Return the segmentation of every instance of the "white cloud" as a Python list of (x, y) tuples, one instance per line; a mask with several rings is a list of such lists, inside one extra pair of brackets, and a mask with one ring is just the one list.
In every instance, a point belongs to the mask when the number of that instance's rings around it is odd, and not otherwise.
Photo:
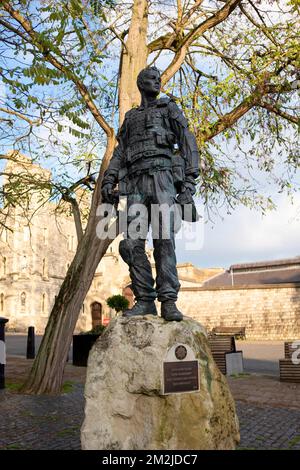
[(188, 261), (199, 266), (220, 266), (227, 267), (234, 263), (278, 259), (300, 255), (299, 239), (300, 229), (300, 194), (295, 194), (293, 204), (287, 196), (282, 195), (277, 198), (277, 210), (269, 212), (265, 217), (259, 213), (243, 207), (239, 208), (230, 216), (217, 220), (214, 226), (206, 224), (203, 247), (193, 252), (185, 250), (182, 242), (177, 243), (177, 257), (179, 262)]

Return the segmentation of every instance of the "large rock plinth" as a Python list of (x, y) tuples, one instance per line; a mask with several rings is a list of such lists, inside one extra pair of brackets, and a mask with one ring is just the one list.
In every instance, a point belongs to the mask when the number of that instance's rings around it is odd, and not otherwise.
[[(238, 423), (233, 400), (225, 378), (214, 363), (208, 344), (206, 332), (199, 323), (186, 317), (182, 322), (166, 322), (161, 317), (148, 316), (127, 318), (118, 317), (113, 320), (94, 346), (89, 356), (85, 394), (86, 401), (84, 422), (81, 433), (82, 448), (91, 450), (108, 449), (136, 450), (211, 449), (234, 449), (239, 440)], [(169, 350), (178, 343), (189, 346), (199, 361), (199, 370), (200, 390), (196, 392), (163, 395), (163, 363)]]

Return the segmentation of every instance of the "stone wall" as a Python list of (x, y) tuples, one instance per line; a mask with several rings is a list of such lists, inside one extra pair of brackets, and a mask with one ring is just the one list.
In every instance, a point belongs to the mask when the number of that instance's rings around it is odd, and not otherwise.
[(245, 326), (247, 339), (272, 340), (291, 340), (300, 338), (300, 286), (296, 284), (288, 284), (284, 285), (273, 285), (238, 287), (214, 288), (182, 287), (179, 294), (178, 306), (182, 309), (183, 313), (195, 319), (201, 323), (209, 330), (216, 326)]

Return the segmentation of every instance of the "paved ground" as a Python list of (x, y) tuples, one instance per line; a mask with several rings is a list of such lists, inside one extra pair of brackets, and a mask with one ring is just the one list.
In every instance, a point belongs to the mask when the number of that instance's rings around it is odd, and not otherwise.
[[(27, 335), (21, 334), (16, 334), (6, 333), (6, 351), (8, 355), (26, 357), (27, 343)], [(42, 339), (42, 335), (35, 335), (35, 351), (37, 354)], [(70, 352), (69, 356), (71, 361), (72, 355), (72, 348), (70, 348)]]
[[(6, 341), (6, 351), (8, 355), (25, 356), (26, 356), (27, 340), (27, 335), (21, 334), (14, 334), (6, 333), (5, 337)], [(41, 335), (36, 335), (35, 340), (35, 345), (36, 353), (37, 353), (42, 337)]]
[[(19, 395), (13, 391), (16, 383), (20, 383), (26, 375), (31, 362), (24, 359), (8, 357), (7, 372), (8, 389), (0, 391), (0, 449), (80, 449), (80, 428), (83, 418), (84, 402), (83, 391), (86, 369), (75, 367), (69, 364), (66, 368), (64, 393), (57, 397)], [(237, 411), (240, 422), (241, 438), (240, 449), (287, 449), (300, 450), (300, 384), (294, 384), (280, 383), (276, 377), (251, 374), (236, 378), (230, 377), (228, 381), (237, 405)]]
[(253, 449), (262, 450), (273, 449), (300, 450), (300, 410), (297, 411), (285, 408), (277, 408), (265, 406), (264, 407), (247, 404), (248, 403), (236, 402), (237, 408), (237, 413), (239, 418), (241, 438), (239, 449)]
[(256, 374), (249, 374), (249, 375), (237, 377), (228, 377), (227, 379), (232, 393), (236, 401), (237, 400), (251, 405), (270, 406), (278, 408), (285, 408), (299, 410), (300, 412), (300, 383), (292, 383), (280, 382), (277, 376)]
[[(0, 449), (43, 449), (59, 450), (80, 449), (80, 428), (83, 418), (84, 401), (83, 396), (83, 385), (78, 384), (73, 387), (72, 391), (55, 398), (42, 396), (33, 397), (14, 394), (9, 391), (0, 391), (1, 409), (0, 436)], [(287, 449), (300, 450), (300, 409), (296, 411), (285, 408), (262, 407), (240, 402), (237, 402), (237, 411), (240, 422), (241, 438), (239, 449)]]
[(83, 385), (79, 384), (73, 386), (72, 392), (56, 397), (20, 395), (7, 390), (0, 392), (0, 408), (1, 412), (0, 431), (0, 449), (42, 449), (59, 450), (80, 449), (80, 428), (83, 417)]

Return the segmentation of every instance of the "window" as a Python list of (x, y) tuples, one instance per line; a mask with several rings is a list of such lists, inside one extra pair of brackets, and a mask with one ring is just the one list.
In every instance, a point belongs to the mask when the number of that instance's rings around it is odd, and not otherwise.
[(74, 240), (74, 236), (72, 235), (68, 235), (68, 250), (70, 251), (74, 251), (75, 245)]
[(27, 256), (25, 255), (23, 255), (21, 259), (21, 270), (23, 273), (26, 272), (28, 266), (27, 265)]
[(21, 306), (24, 307), (26, 306), (26, 293), (24, 292), (22, 292), (20, 297), (21, 299)]
[(42, 313), (44, 314), (46, 310), (46, 294), (44, 294), (46, 293), (42, 294)]
[(8, 230), (4, 228), (3, 229), (1, 233), (1, 240), (5, 243), (9, 242), (8, 241)]
[(42, 277), (47, 277), (46, 261), (45, 257), (42, 261)]
[(23, 240), (24, 242), (28, 242), (30, 239), (30, 230), (29, 226), (25, 226), (24, 228), (23, 235)]
[(3, 312), (4, 310), (4, 295), (5, 294), (1, 293), (0, 298), (0, 312)]
[(7, 261), (6, 257), (3, 257), (2, 264), (2, 270), (3, 276), (6, 276), (7, 268)]
[(48, 244), (48, 229), (49, 228), (45, 227), (43, 229), (43, 244), (46, 245)]

